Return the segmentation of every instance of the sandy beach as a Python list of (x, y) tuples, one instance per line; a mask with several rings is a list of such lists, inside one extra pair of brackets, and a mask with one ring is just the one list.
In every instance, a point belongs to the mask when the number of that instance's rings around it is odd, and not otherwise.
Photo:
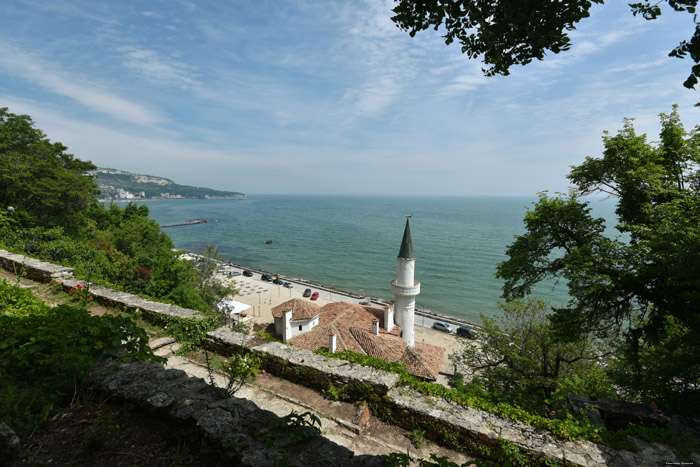
[[(251, 306), (242, 322), (252, 324), (266, 324), (273, 323), (272, 309), (288, 300), (296, 298), (311, 300), (302, 296), (307, 288), (319, 293), (319, 297), (314, 302), (320, 307), (333, 302), (349, 302), (353, 303), (368, 302), (374, 306), (383, 306), (383, 302), (356, 296), (337, 290), (332, 290), (303, 281), (287, 279), (280, 275), (280, 279), (291, 284), (290, 288), (264, 281), (260, 278), (264, 271), (249, 269), (253, 273), (253, 277), (247, 277), (242, 274), (245, 268), (225, 261), (219, 261), (219, 267), (215, 279), (234, 287), (237, 292), (231, 299)], [(441, 347), (446, 349), (446, 356), (441, 365), (441, 373), (446, 376), (454, 374), (454, 369), (447, 356), (460, 347), (459, 340), (454, 334), (450, 334), (432, 329), (433, 322), (438, 318), (453, 325), (453, 329), (462, 324), (472, 325), (468, 323), (462, 323), (457, 320), (438, 316), (429, 316), (419, 312), (415, 319), (415, 341)], [(188, 253), (182, 256), (187, 259), (194, 259), (199, 255)]]

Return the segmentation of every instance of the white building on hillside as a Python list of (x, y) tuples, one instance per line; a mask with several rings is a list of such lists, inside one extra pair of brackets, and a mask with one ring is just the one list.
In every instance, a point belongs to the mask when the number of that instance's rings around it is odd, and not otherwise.
[(272, 313), (274, 320), (275, 330), (276, 334), (282, 337), (283, 342), (288, 342), (291, 338), (309, 331), (319, 324), (319, 315), (321, 311), (318, 306), (302, 299), (292, 299), (272, 308)]

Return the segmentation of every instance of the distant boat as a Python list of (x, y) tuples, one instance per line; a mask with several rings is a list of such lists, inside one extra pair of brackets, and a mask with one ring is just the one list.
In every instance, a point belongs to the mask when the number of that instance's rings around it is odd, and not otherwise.
[(272, 244), (274, 243), (273, 240), (269, 240), (264, 243), (266, 244)]

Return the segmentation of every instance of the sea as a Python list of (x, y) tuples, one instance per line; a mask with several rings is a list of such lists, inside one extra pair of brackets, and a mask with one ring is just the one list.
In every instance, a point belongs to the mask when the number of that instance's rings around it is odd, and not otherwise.
[[(416, 299), (416, 307), (478, 324), (482, 317), (499, 315), (503, 282), (494, 276), (498, 264), (506, 259), (506, 249), (524, 229), (523, 218), (528, 207), (532, 208), (537, 197), (461, 197), (249, 195), (247, 200), (224, 200), (169, 199), (146, 202), (152, 218), (161, 225), (181, 223), (203, 218), (209, 222), (163, 229), (173, 240), (177, 248), (200, 253), (209, 244), (216, 245), (223, 259), (244, 266), (378, 299), (393, 300), (389, 284), (396, 278), (398, 254), (408, 214), (410, 225), (415, 256), (415, 279), (421, 282), (421, 292)], [(565, 283), (549, 282), (535, 289), (535, 293), (556, 305), (569, 301)], [(588, 199), (594, 216), (614, 219), (614, 200)]]

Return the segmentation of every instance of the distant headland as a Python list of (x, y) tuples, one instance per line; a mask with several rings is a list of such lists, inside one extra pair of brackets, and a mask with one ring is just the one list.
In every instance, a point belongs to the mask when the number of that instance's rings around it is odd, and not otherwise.
[(240, 192), (221, 191), (208, 188), (175, 184), (172, 180), (162, 177), (133, 173), (121, 170), (108, 168), (98, 168), (88, 173), (94, 176), (100, 192), (99, 198), (105, 200), (174, 199), (247, 199), (247, 195)]

